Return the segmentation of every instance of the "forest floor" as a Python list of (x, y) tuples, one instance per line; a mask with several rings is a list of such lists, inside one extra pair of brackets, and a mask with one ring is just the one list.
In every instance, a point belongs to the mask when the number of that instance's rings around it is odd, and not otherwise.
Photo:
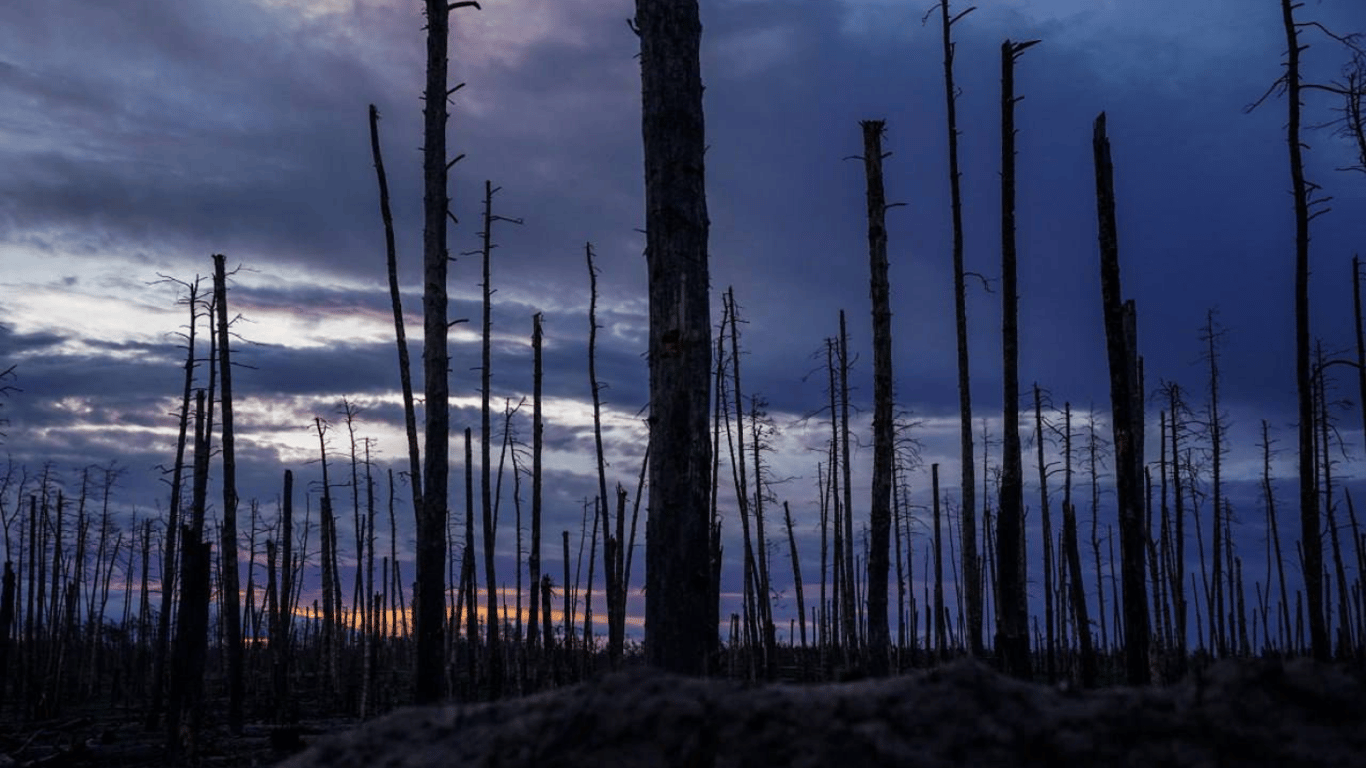
[(970, 660), (891, 679), (829, 684), (747, 686), (731, 682), (685, 679), (638, 669), (515, 701), (402, 710), (347, 732), (324, 737), (286, 763), (287, 768), (386, 766), (433, 768), (440, 766), (618, 766), (1075, 766), (1360, 766), (1366, 764), (1366, 687), (1359, 672), (1305, 660), (1219, 662), (1171, 686), (1086, 691), (1015, 681)]
[[(403, 709), (353, 728), (345, 719), (306, 721), (289, 730), (249, 724), (242, 736), (231, 737), (221, 722), (202, 733), (193, 765), (228, 768), (278, 765), (282, 768), (490, 766), (584, 767), (869, 766), (1366, 766), (1366, 682), (1359, 670), (1307, 661), (1244, 660), (1219, 662), (1170, 686), (1112, 687), (1090, 691), (1015, 681), (971, 660), (888, 679), (840, 683), (756, 685), (676, 677), (641, 669), (606, 675), (587, 683), (495, 703)], [(0, 766), (121, 766), (139, 768), (164, 765), (164, 732), (144, 732), (137, 711), (121, 715), (81, 716), (21, 727), (0, 726)]]

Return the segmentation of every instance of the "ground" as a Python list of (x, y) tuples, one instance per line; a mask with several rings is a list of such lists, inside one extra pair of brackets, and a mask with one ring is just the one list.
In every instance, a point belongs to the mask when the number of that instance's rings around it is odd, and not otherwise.
[(1167, 688), (1115, 688), (1084, 692), (1011, 680), (969, 660), (898, 678), (833, 684), (751, 686), (633, 671), (523, 699), (489, 704), (404, 709), (341, 734), (325, 736), (284, 764), (287, 768), (484, 766), (556, 768), (614, 766), (722, 767), (735, 766), (1359, 766), (1366, 765), (1366, 689), (1359, 675), (1344, 668), (1299, 660), (1222, 662)]

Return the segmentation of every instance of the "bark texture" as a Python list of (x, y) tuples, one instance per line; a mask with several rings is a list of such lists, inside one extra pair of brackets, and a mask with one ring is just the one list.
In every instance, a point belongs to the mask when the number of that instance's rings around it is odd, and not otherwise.
[(1143, 503), (1143, 398), (1136, 338), (1136, 317), (1134, 301), (1124, 302), (1122, 297), (1111, 156), (1105, 114), (1101, 113), (1094, 122), (1093, 143), (1096, 180), (1102, 298), (1107, 342), (1112, 410), (1112, 436), (1115, 453), (1117, 494), (1121, 542), (1121, 570), (1124, 622), (1125, 662), (1127, 681), (1135, 686), (1150, 681), (1148, 654), (1149, 632), (1144, 551), (1147, 536)]
[(648, 663), (677, 673), (704, 674), (717, 643), (716, 616), (710, 604), (708, 497), (711, 447), (707, 432), (710, 395), (710, 312), (704, 160), (705, 144), (699, 48), (702, 31), (697, 0), (637, 0), (635, 23), (641, 41), (642, 102), (650, 327), (649, 335), (650, 419), (655, 455), (649, 465), (650, 494), (647, 525), (645, 646)]
[(894, 439), (891, 317), (885, 213), (887, 208), (882, 169), (882, 138), (885, 128), (883, 121), (862, 121), (867, 206), (874, 361), (874, 400), (873, 421), (874, 443), (869, 551), (867, 571), (868, 669), (876, 677), (889, 673), (888, 587), (892, 482)]

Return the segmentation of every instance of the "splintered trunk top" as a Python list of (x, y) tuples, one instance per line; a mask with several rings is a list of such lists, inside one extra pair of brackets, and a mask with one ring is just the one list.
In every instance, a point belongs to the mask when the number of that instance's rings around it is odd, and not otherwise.
[(710, 604), (708, 496), (711, 448), (707, 433), (710, 392), (710, 324), (707, 238), (709, 225), (704, 188), (704, 126), (699, 52), (701, 29), (697, 0), (666, 2), (637, 0), (635, 24), (641, 43), (642, 106), (650, 315), (649, 354), (652, 444), (659, 447), (649, 464), (650, 492), (647, 544), (646, 656), (650, 664), (677, 672), (697, 674), (705, 673), (716, 644), (716, 614)]

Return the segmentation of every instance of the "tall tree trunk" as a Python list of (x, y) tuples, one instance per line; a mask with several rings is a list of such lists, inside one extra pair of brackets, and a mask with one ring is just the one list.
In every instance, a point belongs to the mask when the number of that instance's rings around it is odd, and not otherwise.
[(710, 460), (707, 420), (710, 397), (710, 325), (707, 238), (709, 226), (704, 185), (705, 139), (699, 53), (701, 29), (697, 0), (637, 0), (634, 24), (641, 40), (642, 104), (650, 310), (649, 358), (651, 431), (658, 449), (649, 465), (651, 491), (647, 529), (646, 659), (653, 666), (684, 674), (704, 674), (708, 668), (717, 644), (716, 614), (709, 602), (710, 523), (707, 500)]
[(409, 355), (398, 277), (394, 231), (389, 199), (388, 185), (379, 142), (378, 126), (379, 114), (374, 104), (369, 105), (369, 119), (372, 156), (376, 171), (380, 198), (380, 208), (385, 231), (386, 258), (391, 302), (394, 319), (400, 378), (403, 400), (409, 464), (410, 485), (414, 510), (420, 510), (422, 505), (421, 461), (419, 448)]
[(161, 608), (158, 619), (151, 706), (146, 714), (145, 726), (149, 731), (158, 728), (165, 688), (170, 637), (170, 622), (178, 574), (177, 551), (177, 539), (180, 528), (180, 513), (188, 429), (190, 420), (189, 414), (194, 374), (195, 362), (199, 283), (197, 279), (193, 282), (185, 284), (189, 290), (187, 301), (190, 311), (190, 323), (186, 337), (186, 362), (176, 448), (176, 456), (172, 472), (171, 487), (161, 579)]
[[(536, 313), (533, 317), (532, 347), (533, 351), (533, 413), (532, 436), (532, 483), (530, 549), (528, 556), (530, 591), (528, 649), (534, 654), (537, 646), (538, 628), (539, 593), (541, 576), (542, 454), (544, 442), (542, 412), (543, 360), (542, 349), (543, 342), (542, 313)], [(535, 665), (538, 681), (539, 677), (539, 665)]]
[(1295, 0), (1281, 0), (1283, 26), (1287, 42), (1286, 70), (1283, 80), (1285, 86), (1288, 114), (1286, 139), (1288, 148), (1295, 221), (1295, 365), (1298, 405), (1298, 467), (1303, 568), (1312, 654), (1316, 660), (1327, 661), (1332, 656), (1323, 607), (1323, 559), (1314, 454), (1314, 433), (1313, 388), (1310, 360), (1310, 327), (1309, 264), (1310, 184), (1305, 178), (1301, 135), (1301, 95), (1300, 54), (1305, 48), (1298, 39), (1298, 29), (1294, 18)]
[(1124, 302), (1122, 297), (1111, 155), (1104, 114), (1095, 119), (1093, 141), (1095, 164), (1103, 304), (1108, 350), (1112, 412), (1112, 435), (1115, 448), (1116, 482), (1119, 508), (1121, 564), (1127, 682), (1133, 686), (1150, 683), (1149, 650), (1149, 626), (1144, 555), (1143, 549), (1147, 538), (1142, 492), (1143, 442), (1143, 400), (1137, 340), (1135, 305), (1132, 300)]
[(597, 380), (596, 367), (596, 342), (598, 326), (596, 321), (597, 283), (591, 243), (586, 243), (585, 252), (590, 282), (589, 330), (588, 345), (588, 369), (593, 409), (593, 428), (600, 503), (598, 508), (601, 512), (604, 536), (604, 569), (608, 608), (609, 641), (608, 648), (610, 663), (615, 670), (622, 654), (624, 639), (624, 617), (618, 616), (616, 595), (619, 570), (617, 566), (618, 544), (612, 541), (610, 531), (605, 462), (601, 425), (601, 387)]
[[(874, 359), (874, 407), (873, 418), (874, 448), (870, 521), (870, 548), (867, 566), (868, 590), (867, 607), (869, 672), (876, 677), (889, 674), (889, 631), (887, 602), (889, 567), (892, 474), (894, 443), (891, 316), (885, 212), (887, 208), (882, 173), (882, 137), (885, 127), (884, 121), (868, 120), (862, 122), (866, 181)], [(936, 607), (942, 612), (942, 588), (937, 592), (941, 604)], [(937, 574), (941, 564), (936, 560)]]
[(241, 630), (236, 516), (238, 501), (234, 444), (232, 379), (229, 348), (229, 327), (226, 294), (225, 255), (216, 253), (213, 257), (215, 267), (214, 288), (218, 322), (218, 344), (222, 437), (221, 444), (223, 501), (220, 556), (222, 560), (225, 586), (224, 599), (226, 614), (224, 618), (229, 668), (229, 729), (239, 735), (243, 726), (244, 686), (243, 652)]
[(1018, 353), (1018, 306), (1015, 227), (1015, 117), (1014, 65), (1019, 55), (1038, 41), (1015, 43), (1006, 39), (1001, 48), (1002, 84), (1002, 160), (1001, 183), (1002, 219), (1003, 413), (1004, 431), (1001, 490), (997, 521), (999, 625), (997, 635), (997, 647), (1005, 672), (1022, 679), (1032, 677), (1029, 655), (1028, 608), (1026, 589), (1026, 564), (1022, 556), (1023, 534), (1023, 485), (1019, 422)]
[(934, 599), (933, 603), (935, 636), (935, 654), (941, 660), (947, 659), (948, 649), (946, 638), (946, 629), (943, 574), (943, 550), (941, 530), (941, 516), (938, 463), (931, 465), (932, 473), (932, 501), (934, 561)]
[(839, 334), (837, 342), (840, 410), (839, 419), (840, 464), (843, 478), (842, 495), (843, 590), (841, 594), (843, 611), (842, 625), (844, 629), (846, 654), (854, 658), (859, 658), (862, 648), (861, 627), (857, 614), (857, 583), (855, 575), (852, 492), (852, 463), (849, 443), (851, 434), (850, 421), (849, 372), (852, 364), (848, 349), (848, 338), (844, 310), (839, 313)]
[(985, 652), (982, 640), (983, 607), (977, 551), (976, 509), (969, 359), (967, 333), (965, 273), (963, 261), (964, 242), (958, 149), (958, 135), (956, 103), (957, 95), (953, 71), (955, 45), (952, 40), (951, 26), (975, 9), (971, 7), (954, 16), (950, 14), (948, 0), (940, 0), (947, 112), (949, 168), (953, 233), (953, 257), (959, 405), (960, 409), (961, 531), (962, 570), (964, 574), (967, 608), (968, 649), (975, 656), (981, 657)]

